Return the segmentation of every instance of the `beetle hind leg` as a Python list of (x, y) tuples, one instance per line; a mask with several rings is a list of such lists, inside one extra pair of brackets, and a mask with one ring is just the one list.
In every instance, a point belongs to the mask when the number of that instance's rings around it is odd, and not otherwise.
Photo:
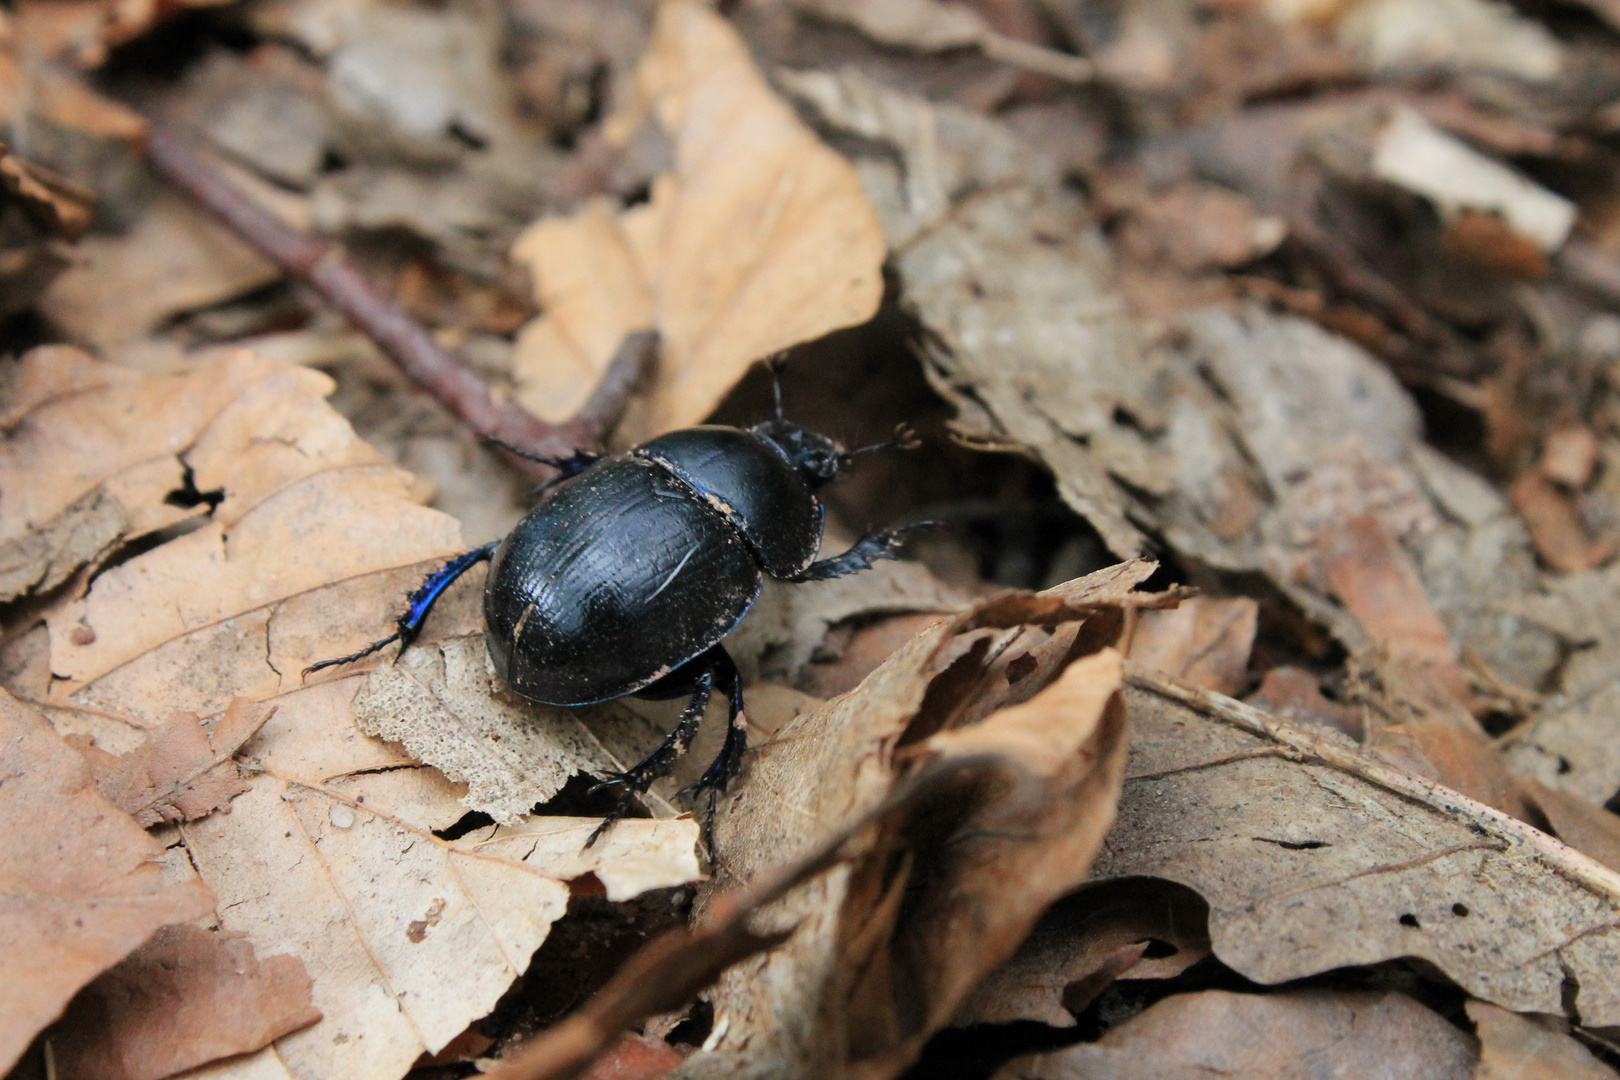
[(618, 802), (586, 841), (585, 847), (589, 848), (615, 823), (624, 816), (639, 795), (645, 793), (653, 782), (669, 774), (676, 761), (689, 747), (699, 728), (713, 689), (715, 672), (711, 667), (701, 672), (696, 678), (689, 702), (675, 726), (659, 745), (640, 762), (628, 770), (608, 773), (591, 791), (596, 791), (616, 786), (622, 789)]
[(719, 796), (724, 793), (730, 781), (739, 774), (747, 747), (747, 724), (742, 695), (740, 675), (734, 662), (722, 647), (717, 646), (714, 667), (717, 685), (727, 696), (729, 704), (728, 728), (721, 750), (699, 780), (688, 789), (695, 794), (706, 790), (708, 794), (707, 808), (702, 828), (703, 841), (712, 858), (715, 854), (714, 823)]
[(458, 556), (427, 577), (422, 584), (407, 597), (407, 611), (397, 619), (394, 633), (346, 656), (320, 661), (303, 669), (302, 677), (326, 668), (348, 664), (376, 653), (397, 640), (401, 645), (401, 653), (415, 641), (431, 609), (449, 586), (472, 567), (491, 558), (499, 544), (492, 542)]

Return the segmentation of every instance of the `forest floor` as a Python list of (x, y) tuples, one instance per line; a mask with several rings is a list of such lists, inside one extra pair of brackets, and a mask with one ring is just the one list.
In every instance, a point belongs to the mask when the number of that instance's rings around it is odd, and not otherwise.
[[(1620, 1), (1561, 0), (25, 0), (0, 21), (0, 895), (0, 1071), (18, 1080), (858, 1077), (981, 1080), (1620, 1077)], [(482, 565), (449, 587), (412, 647), (310, 672), (391, 632), (410, 592), (449, 557), (507, 535), (555, 472), (500, 449), (627, 448), (682, 426), (764, 422), (774, 410), (859, 452), (824, 490), (826, 557), (873, 529), (914, 523), (900, 557), (827, 582), (770, 580), (725, 644), (740, 670), (749, 749), (713, 816), (689, 792), (724, 742), (729, 714), (718, 694), (688, 752), (592, 845), (617, 796), (596, 779), (641, 760), (677, 721), (682, 700), (537, 706), (497, 677), (483, 641)]]

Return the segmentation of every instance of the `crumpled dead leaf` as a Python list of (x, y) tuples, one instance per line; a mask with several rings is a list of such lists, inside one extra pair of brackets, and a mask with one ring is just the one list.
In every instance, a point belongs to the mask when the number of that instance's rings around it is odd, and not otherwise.
[(6, 779), (0, 785), (0, 812), (8, 823), (27, 823), (33, 842), (0, 844), (0, 984), (6, 986), (7, 1007), (0, 1011), (0, 1069), (10, 1070), (36, 1033), (59, 1014), (79, 988), (139, 946), (159, 927), (207, 915), (214, 901), (208, 887), (197, 880), (168, 885), (156, 862), (161, 846), (98, 792), (84, 759), (65, 744), (35, 710), (0, 691), (0, 743)]
[[(1012, 954), (1045, 905), (1077, 885), (1107, 826), (1123, 732), (1112, 689), (1121, 658), (1107, 644), (1121, 632), (1123, 606), (1174, 604), (1174, 595), (1134, 593), (1153, 565), (1135, 562), (1038, 594), (1011, 594), (984, 602), (918, 636), (851, 692), (790, 723), (757, 751), (717, 825), (721, 873), (708, 888), (710, 897), (795, 859), (924, 775), (965, 767), (964, 777), (842, 848), (847, 863), (788, 894), (753, 918), (755, 933), (792, 935), (765, 958), (727, 972), (713, 994), (717, 1033), (712, 1051), (689, 1059), (680, 1076), (833, 1075), (853, 1065), (873, 1076), (895, 1075), (912, 1060), (929, 1034), (948, 1023), (983, 974)], [(1011, 896), (1000, 885), (1012, 877), (1025, 885)]]
[(967, 440), (1036, 454), (1052, 470), (1060, 494), (1119, 554), (1137, 551), (1143, 541), (1137, 522), (1152, 522), (1176, 551), (1224, 572), (1264, 572), (1277, 588), (1358, 654), (1373, 644), (1364, 628), (1336, 602), (1327, 573), (1328, 539), (1343, 520), (1373, 513), (1410, 553), (1430, 602), (1452, 639), (1514, 685), (1536, 686), (1558, 661), (1558, 642), (1518, 614), (1514, 604), (1537, 585), (1535, 558), (1524, 525), (1499, 492), (1424, 444), (1419, 409), (1386, 368), (1345, 338), (1254, 305), (1200, 308), (1183, 314), (1154, 342), (1127, 314), (1106, 254), (1076, 197), (1061, 186), (1050, 163), (984, 118), (884, 88), (856, 71), (784, 73), (781, 81), (834, 128), (885, 145), (901, 162), (875, 153), (855, 163), (883, 220), (906, 303), (929, 331), (927, 371), (933, 384), (958, 410), (952, 426)]
[(73, 735), (67, 740), (86, 757), (102, 793), (144, 827), (195, 819), (229, 806), (230, 799), (246, 790), (246, 783), (231, 756), (268, 720), (271, 710), (240, 698), (229, 705), (210, 730), (193, 714), (177, 713), (138, 748), (118, 757), (97, 748), (86, 735)]
[(533, 270), (544, 315), (523, 330), (513, 370), (520, 402), (542, 417), (561, 420), (582, 402), (625, 333), (653, 326), (661, 334), (662, 354), (647, 413), (626, 418), (633, 439), (701, 421), (751, 364), (765, 355), (870, 318), (881, 297), (882, 231), (851, 166), (807, 129), (754, 68), (745, 45), (725, 21), (702, 5), (681, 0), (660, 6), (651, 49), (638, 67), (633, 99), (611, 123), (617, 138), (628, 139), (639, 124), (655, 120), (675, 141), (675, 167), (654, 181), (650, 201), (614, 217), (602, 203), (588, 205), (569, 220), (541, 220), (519, 239), (512, 256)]
[[(1077, 1015), (1116, 978), (1136, 980), (1172, 978), (1209, 955), (1207, 905), (1192, 891), (1164, 881), (1137, 880), (1094, 884), (1060, 900), (1046, 912), (1012, 958), (985, 977), (953, 1020), (953, 1027), (1032, 1020), (1058, 1027), (1073, 1027)], [(1167, 955), (1144, 956), (1153, 945), (1168, 950)]]
[(1437, 1014), (1398, 992), (1347, 992), (1312, 990), (1260, 995), (1215, 990), (1170, 997), (1105, 1033), (1099, 1041), (1015, 1062), (996, 1074), (997, 1080), (1185, 1080), (1213, 1075), (1230, 1075), (1261, 1080), (1285, 1080), (1305, 1076), (1399, 1076), (1416, 1080), (1467, 1080), (1478, 1053), (1473, 1040)]
[(1106, 254), (1080, 200), (1060, 185), (1055, 169), (998, 124), (953, 106), (937, 105), (880, 86), (857, 71), (782, 73), (781, 82), (835, 128), (894, 146), (901, 158), (860, 157), (855, 166), (881, 218), (906, 303), (930, 331), (925, 369), (936, 389), (959, 409), (953, 426), (961, 436), (990, 447), (1035, 452), (1054, 473), (1062, 497), (1098, 529), (1111, 551), (1129, 556), (1143, 549), (1143, 536), (1127, 515), (1127, 500), (1110, 475), (1119, 475), (1146, 491), (1161, 491), (1167, 483), (1125, 415), (1153, 425), (1155, 414), (1146, 400), (1154, 373), (1112, 281)]
[(244, 353), (189, 374), (143, 380), (130, 371), (65, 346), (32, 349), (8, 372), (3, 426), (11, 435), (0, 448), (0, 468), (10, 478), (0, 510), (0, 599), (53, 589), (80, 567), (102, 558), (123, 538), (161, 529), (197, 512), (168, 496), (186, 489), (184, 465), (177, 456), (239, 391), (262, 372)]
[(1127, 696), (1133, 727), (1132, 756), (1117, 824), (1093, 873), (1098, 880), (1147, 875), (1193, 887), (1210, 905), (1210, 935), (1215, 956), (1252, 980), (1271, 984), (1335, 968), (1415, 955), (1431, 962), (1475, 996), (1517, 1012), (1577, 1013), (1581, 1023), (1604, 1027), (1620, 1022), (1620, 937), (1614, 929), (1620, 908), (1620, 876), (1526, 824), (1431, 782), (1385, 764), (1330, 730), (1295, 727), (1234, 701), (1137, 672)]
[(321, 1015), (310, 1002), (310, 979), (299, 959), (285, 954), (259, 959), (245, 936), (183, 924), (162, 928), (152, 939), (79, 993), (50, 1037), (57, 1075), (66, 1080), (157, 1080), (218, 1059), (259, 1050), (278, 1037), (317, 1022)]
[[(309, 971), (320, 1022), (281, 1038), (240, 1068), (395, 1080), (424, 1052), (440, 1049), (491, 1008), (526, 966), (569, 899), (568, 881), (591, 872), (621, 896), (695, 879), (697, 826), (692, 821), (622, 821), (608, 842), (579, 855), (596, 820), (547, 819), (554, 842), (491, 843), (489, 836), (448, 841), (434, 835), (465, 816), (465, 787), (355, 727), (352, 704), (365, 670), (302, 685), (301, 669), (373, 639), (392, 624), (404, 595), (461, 543), (455, 520), (420, 506), (421, 486), (365, 445), (323, 400), (332, 381), (313, 370), (288, 368), (237, 351), (193, 371), (184, 403), (171, 380), (93, 366), (108, 413), (122, 405), (169, 418), (160, 459), (219, 498), (191, 529), (98, 575), (84, 595), (49, 608), (44, 708), (61, 730), (89, 735), (108, 752), (131, 749), (141, 734), (180, 710), (215, 722), (239, 696), (275, 706), (275, 713), (237, 753), (255, 772), (227, 812), (176, 825), (169, 870), (213, 887), (222, 928), (246, 934), (260, 956), (292, 953)], [(418, 649), (436, 649), (439, 632), (476, 627), (480, 583), (468, 581), (445, 597)], [(180, 426), (165, 409), (200, 418)], [(603, 750), (595, 767), (623, 764)], [(164, 487), (151, 485), (147, 496), (161, 503)]]

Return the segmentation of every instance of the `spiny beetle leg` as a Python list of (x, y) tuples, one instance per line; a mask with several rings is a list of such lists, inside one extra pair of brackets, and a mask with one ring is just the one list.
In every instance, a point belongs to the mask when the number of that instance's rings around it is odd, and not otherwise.
[(906, 532), (933, 522), (919, 522), (897, 529), (872, 532), (863, 537), (848, 550), (836, 556), (815, 562), (791, 580), (798, 582), (827, 580), (853, 574), (870, 568), (878, 560), (896, 558)]
[(677, 760), (689, 747), (700, 725), (713, 689), (715, 673), (711, 667), (697, 676), (688, 704), (674, 727), (655, 749), (636, 765), (625, 771), (608, 773), (591, 791), (596, 791), (615, 786), (623, 788), (618, 802), (586, 841), (585, 847), (590, 848), (633, 804), (637, 795), (645, 793), (653, 782), (669, 773)]
[(490, 559), (498, 546), (498, 542), (492, 542), (454, 558), (426, 578), (421, 586), (409, 594), (407, 611), (398, 618), (396, 632), (352, 654), (316, 663), (302, 670), (302, 677), (325, 668), (347, 664), (373, 654), (395, 641), (401, 642), (401, 654), (415, 641), (427, 616), (435, 603), (449, 586), (473, 566)]
[(740, 676), (733, 661), (721, 646), (716, 646), (715, 670), (717, 684), (727, 695), (729, 703), (729, 719), (725, 740), (719, 753), (700, 778), (683, 793), (699, 793), (707, 789), (709, 797), (702, 829), (703, 841), (712, 858), (715, 854), (714, 823), (719, 795), (725, 791), (730, 781), (740, 772), (747, 745), (747, 725), (744, 710)]

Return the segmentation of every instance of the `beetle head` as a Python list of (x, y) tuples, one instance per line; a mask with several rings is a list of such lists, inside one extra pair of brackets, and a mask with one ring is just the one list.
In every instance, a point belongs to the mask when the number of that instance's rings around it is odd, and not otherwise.
[(776, 418), (754, 426), (751, 430), (775, 444), (785, 455), (808, 487), (815, 490), (834, 478), (847, 458), (840, 445), (830, 438), (780, 418)]

